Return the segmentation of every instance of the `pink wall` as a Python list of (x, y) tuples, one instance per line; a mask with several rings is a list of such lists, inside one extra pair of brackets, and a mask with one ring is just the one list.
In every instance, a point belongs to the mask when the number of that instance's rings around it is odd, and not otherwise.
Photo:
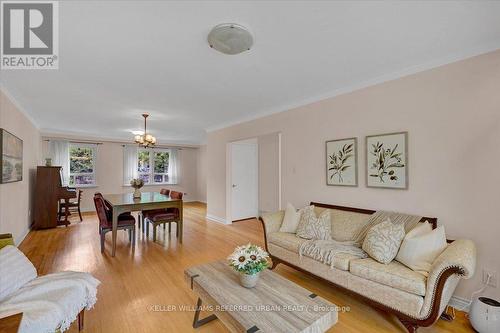
[[(500, 72), (500, 51), (483, 55), (363, 89), (308, 105), (213, 132), (208, 133), (207, 177), (208, 214), (225, 219), (226, 187), (226, 142), (279, 131), (282, 135), (282, 156), (283, 204), (290, 202), (298, 207), (314, 201), (376, 209), (386, 209), (437, 217), (446, 228), (448, 238), (470, 238), (476, 242), (479, 254), (478, 269), (472, 280), (461, 283), (456, 295), (468, 298), (471, 292), (480, 286), (483, 267), (500, 272), (500, 239), (500, 218), (496, 210), (500, 200)], [(365, 187), (365, 155), (364, 136), (399, 131), (409, 131), (409, 190), (374, 189)], [(355, 188), (325, 186), (324, 144), (326, 140), (344, 138), (358, 136), (359, 162), (359, 186)], [(499, 288), (487, 291), (491, 296), (500, 297)]]
[(28, 232), (32, 221), (33, 201), (33, 192), (36, 169), (40, 155), (40, 134), (37, 128), (18, 108), (9, 98), (9, 97), (0, 90), (0, 127), (5, 129), (23, 140), (23, 180), (15, 183), (0, 184), (0, 233), (12, 233), (17, 244), (21, 241)]

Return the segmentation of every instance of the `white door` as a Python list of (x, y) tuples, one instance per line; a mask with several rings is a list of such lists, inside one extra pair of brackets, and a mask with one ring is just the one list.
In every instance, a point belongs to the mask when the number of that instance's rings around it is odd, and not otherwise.
[(231, 217), (233, 221), (254, 217), (258, 216), (258, 146), (256, 140), (244, 140), (246, 141), (236, 142), (231, 144), (231, 206)]

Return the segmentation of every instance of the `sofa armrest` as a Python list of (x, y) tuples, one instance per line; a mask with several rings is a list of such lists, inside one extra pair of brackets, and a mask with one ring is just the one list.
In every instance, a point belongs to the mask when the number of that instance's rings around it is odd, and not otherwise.
[(278, 232), (281, 226), (284, 216), (284, 210), (273, 213), (268, 213), (261, 216), (260, 218), (263, 223), (264, 227), (264, 230), (267, 236), (268, 235), (274, 232)]
[(460, 239), (452, 242), (436, 259), (431, 267), (427, 281), (426, 293), (423, 306), (421, 310), (420, 317), (426, 323), (431, 324), (437, 320), (449, 302), (461, 278), (468, 279), (474, 274), (476, 263), (476, 248), (473, 242), (469, 240)]
[(465, 279), (472, 277), (475, 271), (476, 263), (476, 249), (475, 244), (470, 240), (460, 239), (452, 242), (438, 257), (434, 262), (431, 268), (429, 276), (438, 276), (444, 271), (452, 267), (457, 267), (460, 272), (460, 276)]

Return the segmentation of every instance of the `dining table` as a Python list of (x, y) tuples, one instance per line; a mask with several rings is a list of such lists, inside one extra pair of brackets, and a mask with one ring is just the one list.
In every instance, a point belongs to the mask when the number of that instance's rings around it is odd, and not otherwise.
[(158, 192), (142, 192), (140, 198), (134, 198), (133, 193), (111, 194), (103, 194), (104, 200), (108, 202), (112, 207), (112, 257), (115, 257), (116, 248), (117, 228), (119, 215), (127, 212), (151, 210), (158, 209), (175, 208), (179, 208), (179, 219), (177, 226), (179, 233), (178, 237), (179, 243), (182, 243), (183, 231), (183, 203), (182, 199), (174, 199)]

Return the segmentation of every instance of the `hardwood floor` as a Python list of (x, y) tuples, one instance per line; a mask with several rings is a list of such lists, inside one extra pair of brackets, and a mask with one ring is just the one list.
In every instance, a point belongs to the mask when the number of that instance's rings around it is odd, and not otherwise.
[[(195, 330), (191, 327), (197, 298), (188, 287), (183, 276), (184, 269), (193, 265), (227, 257), (236, 246), (250, 242), (263, 245), (263, 233), (260, 223), (256, 220), (241, 221), (232, 225), (226, 226), (205, 220), (205, 205), (200, 203), (185, 203), (184, 241), (181, 246), (177, 243), (173, 229), (171, 235), (165, 235), (161, 227), (156, 244), (139, 232), (135, 252), (131, 249), (125, 232), (119, 232), (115, 259), (110, 256), (111, 243), (109, 234), (106, 240), (106, 252), (101, 255), (100, 250), (96, 215), (86, 214), (82, 223), (75, 221), (68, 227), (30, 232), (20, 247), (37, 268), (39, 275), (65, 270), (88, 271), (102, 282), (98, 291), (98, 301), (94, 309), (85, 313), (85, 332), (97, 333), (160, 332), (226, 332), (224, 326), (216, 320)], [(312, 277), (279, 264), (276, 272), (338, 305), (351, 307), (349, 312), (339, 314), (339, 322), (328, 332), (405, 332), (403, 326), (392, 316), (374, 309), (362, 302), (335, 288)], [(463, 313), (459, 313), (453, 322), (439, 321), (431, 328), (421, 328), (418, 332), (474, 332)], [(75, 322), (69, 332), (78, 332)], [(190, 311), (179, 311), (179, 307), (188, 307)]]

